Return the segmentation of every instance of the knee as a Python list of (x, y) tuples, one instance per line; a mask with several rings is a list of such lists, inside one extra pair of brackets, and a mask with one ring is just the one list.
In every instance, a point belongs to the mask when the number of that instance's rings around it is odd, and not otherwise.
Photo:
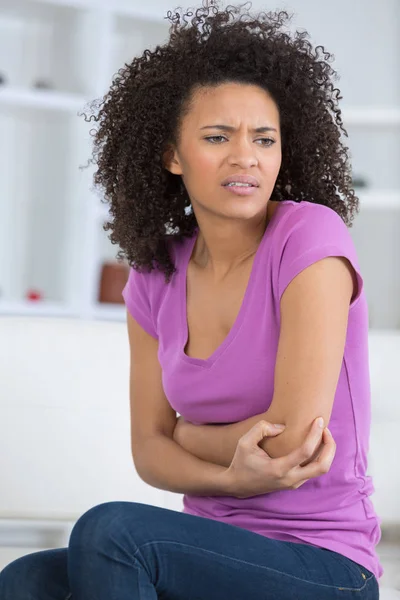
[(135, 530), (135, 525), (143, 520), (143, 511), (150, 507), (132, 502), (118, 501), (113, 501), (100, 504), (93, 507), (83, 514), (76, 522), (71, 532), (69, 543), (70, 548), (78, 546), (82, 547), (103, 548), (118, 539), (125, 536), (129, 530), (130, 534)]
[(0, 598), (3, 600), (11, 600), (11, 598), (18, 598), (14, 592), (13, 587), (15, 588), (15, 584), (17, 579), (16, 575), (16, 571), (11, 562), (0, 573)]
[(0, 574), (0, 600), (42, 600), (46, 598), (67, 598), (69, 594), (69, 588), (67, 566), (67, 548), (44, 550), (30, 553), (15, 560), (7, 565)]
[(31, 586), (28, 582), (25, 566), (25, 557), (20, 557), (7, 565), (0, 573), (0, 600), (26, 600), (26, 598), (33, 598)]

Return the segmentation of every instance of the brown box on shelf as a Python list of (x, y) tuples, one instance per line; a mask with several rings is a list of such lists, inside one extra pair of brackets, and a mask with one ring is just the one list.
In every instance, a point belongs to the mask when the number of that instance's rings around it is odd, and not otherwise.
[(98, 300), (101, 303), (106, 303), (123, 304), (124, 301), (122, 295), (122, 291), (127, 281), (129, 274), (129, 267), (127, 264), (115, 262), (106, 262), (102, 265)]

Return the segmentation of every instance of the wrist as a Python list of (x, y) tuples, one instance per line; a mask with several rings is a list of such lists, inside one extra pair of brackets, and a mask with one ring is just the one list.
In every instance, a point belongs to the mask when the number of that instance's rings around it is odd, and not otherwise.
[(220, 495), (232, 496), (236, 496), (236, 487), (235, 482), (234, 475), (233, 471), (229, 468), (224, 468), (219, 477)]
[(181, 433), (181, 428), (179, 424), (179, 421), (177, 421), (177, 423), (173, 431), (172, 438), (177, 444), (181, 445), (181, 438), (180, 431)]
[(173, 435), (173, 440), (178, 444), (185, 450), (190, 451), (187, 444), (189, 443), (192, 436), (188, 435), (188, 430), (192, 428), (191, 424), (183, 420), (177, 423), (177, 425), (174, 430)]

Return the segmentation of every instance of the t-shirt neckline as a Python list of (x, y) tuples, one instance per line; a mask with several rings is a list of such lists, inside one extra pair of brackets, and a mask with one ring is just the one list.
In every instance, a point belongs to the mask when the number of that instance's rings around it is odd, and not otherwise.
[[(272, 225), (279, 210), (278, 204), (265, 230), (255, 255), (246, 289), (238, 314), (228, 334), (223, 341), (209, 357), (205, 359), (188, 356), (184, 351), (188, 340), (187, 303), (187, 272), (189, 263), (199, 231), (197, 226), (195, 233), (189, 240), (186, 252), (182, 258), (180, 284), (179, 288), (180, 304), (180, 339), (179, 350), (180, 358), (188, 363), (208, 368), (212, 366), (215, 362), (225, 351), (233, 341), (237, 335), (243, 323), (249, 302), (249, 297), (254, 287), (258, 270), (258, 266), (262, 255), (262, 251), (268, 237), (272, 229)], [(280, 204), (294, 201), (279, 201)]]

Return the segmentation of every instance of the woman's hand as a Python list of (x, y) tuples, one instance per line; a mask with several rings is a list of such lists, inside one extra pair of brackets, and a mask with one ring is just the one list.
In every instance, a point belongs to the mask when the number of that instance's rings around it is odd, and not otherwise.
[[(272, 458), (262, 449), (258, 445), (265, 436), (275, 437), (284, 431), (265, 421), (260, 421), (249, 430), (239, 441), (231, 464), (225, 472), (226, 479), (229, 491), (234, 497), (245, 498), (285, 489), (296, 489), (312, 478), (317, 477), (328, 472), (336, 452), (336, 445), (331, 434), (327, 428), (321, 430), (316, 418), (302, 446), (286, 456), (278, 458)], [(322, 448), (318, 456), (311, 462), (301, 467), (314, 455), (316, 446), (322, 442)]]

